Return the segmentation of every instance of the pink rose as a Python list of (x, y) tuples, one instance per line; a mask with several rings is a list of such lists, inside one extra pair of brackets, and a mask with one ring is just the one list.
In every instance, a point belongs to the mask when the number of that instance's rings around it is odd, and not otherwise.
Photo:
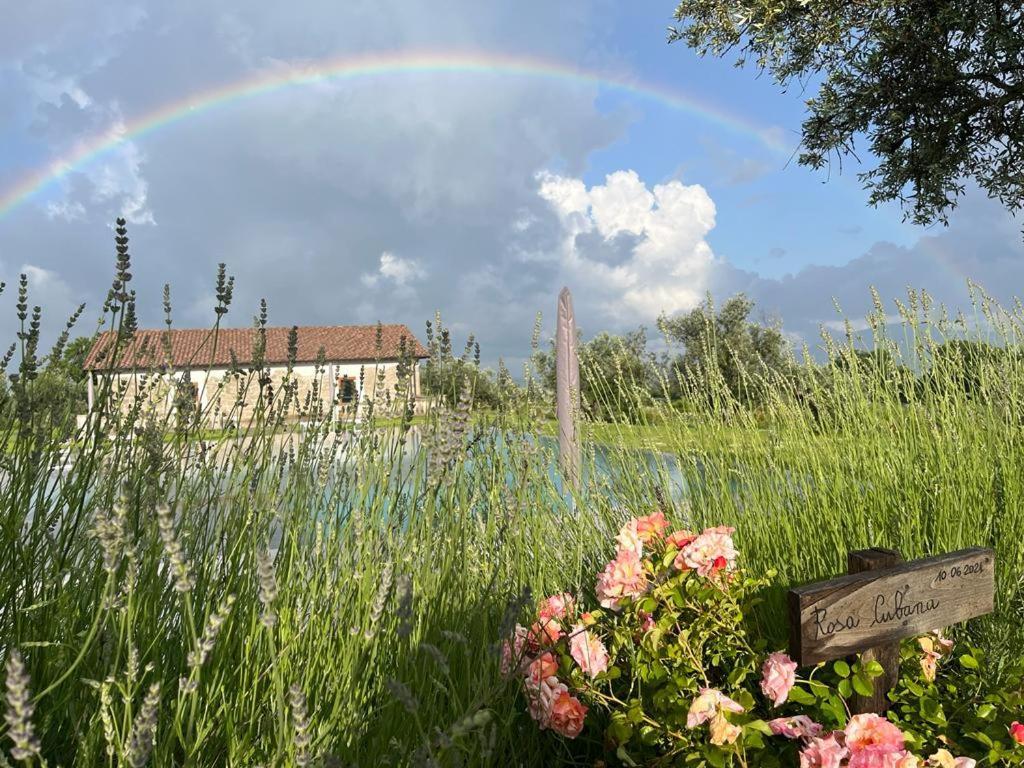
[(617, 610), (623, 599), (636, 597), (643, 593), (647, 585), (647, 579), (638, 555), (632, 551), (624, 550), (619, 552), (615, 560), (611, 561), (598, 577), (596, 590), (601, 606)]
[(640, 535), (638, 527), (638, 522), (635, 518), (629, 520), (623, 525), (615, 539), (617, 543), (619, 553), (626, 552), (633, 552), (637, 557), (641, 557), (643, 553), (643, 541)]
[(559, 668), (558, 662), (551, 652), (545, 652), (530, 663), (528, 666), (525, 674), (527, 686), (536, 688), (546, 679), (556, 676)]
[(800, 753), (800, 768), (841, 768), (842, 761), (848, 754), (847, 748), (838, 742), (837, 737), (833, 734), (823, 738), (813, 738)]
[(897, 752), (903, 750), (905, 746), (905, 737), (898, 727), (879, 715), (869, 713), (855, 715), (849, 721), (845, 730), (846, 744), (853, 756), (867, 748), (881, 747), (892, 752)]
[(512, 635), (502, 642), (500, 668), (501, 674), (506, 677), (510, 677), (524, 673), (531, 659), (527, 653), (527, 645), (528, 631), (522, 626), (517, 624)]
[(944, 630), (940, 628), (932, 631), (931, 635), (933, 636), (936, 649), (943, 655), (947, 655), (952, 652), (955, 644), (953, 640), (944, 636)]
[(728, 569), (734, 566), (737, 555), (730, 533), (733, 529), (721, 526), (707, 529), (686, 546), (677, 556), (674, 564), (681, 570), (687, 568), (695, 570), (700, 576), (707, 577), (721, 570)]
[(560, 690), (551, 703), (550, 710), (549, 727), (557, 733), (571, 739), (577, 737), (582, 730), (588, 708), (576, 698), (570, 695), (567, 689)]
[(807, 740), (820, 736), (824, 728), (803, 714), (795, 716), (773, 719), (767, 723), (773, 734), (783, 736), (790, 739), (802, 739)]
[(579, 665), (583, 672), (592, 678), (608, 669), (609, 653), (602, 641), (592, 633), (584, 628), (582, 624), (578, 624), (574, 628), (570, 638), (570, 653), (572, 657)]
[(638, 614), (641, 621), (641, 628), (643, 632), (647, 632), (654, 628), (655, 622), (652, 614), (645, 611), (639, 611)]
[(682, 549), (696, 538), (696, 535), (686, 530), (679, 530), (670, 534), (666, 540), (666, 545), (674, 547), (678, 549)]
[(660, 538), (669, 525), (663, 512), (657, 511), (650, 515), (642, 517), (636, 518), (636, 531), (638, 536), (643, 543), (648, 544), (654, 540)]
[(743, 712), (744, 708), (740, 704), (726, 696), (716, 689), (705, 688), (700, 690), (699, 694), (693, 701), (689, 709), (686, 724), (688, 728), (694, 728), (710, 720), (721, 711), (725, 710), (738, 713)]
[(1009, 730), (1009, 736), (1018, 744), (1024, 744), (1024, 724), (1016, 721), (1011, 723)]
[(549, 677), (540, 681), (537, 685), (527, 684), (525, 689), (529, 714), (538, 724), (541, 729), (547, 729), (551, 723), (552, 711), (556, 700), (563, 694), (568, 694), (567, 686), (554, 677)]
[(778, 707), (786, 701), (790, 692), (796, 681), (795, 673), (798, 665), (787, 654), (780, 652), (771, 654), (763, 664), (762, 673), (761, 689), (766, 696), (773, 701), (774, 706)]
[(574, 598), (568, 593), (560, 593), (550, 596), (541, 602), (538, 612), (538, 618), (542, 621), (546, 619), (563, 619), (574, 609), (575, 603)]
[(720, 746), (734, 743), (742, 732), (741, 728), (729, 722), (726, 718), (723, 712), (719, 711), (713, 717), (709, 729), (710, 739), (711, 743)]
[(530, 632), (529, 639), (531, 643), (539, 647), (545, 647), (554, 645), (564, 634), (560, 624), (556, 619), (550, 618), (546, 618), (534, 623), (530, 628)]
[(908, 765), (913, 766), (917, 765), (917, 758), (903, 750), (894, 750), (884, 745), (872, 745), (855, 752), (851, 751), (851, 755), (847, 764), (848, 768), (903, 768)]

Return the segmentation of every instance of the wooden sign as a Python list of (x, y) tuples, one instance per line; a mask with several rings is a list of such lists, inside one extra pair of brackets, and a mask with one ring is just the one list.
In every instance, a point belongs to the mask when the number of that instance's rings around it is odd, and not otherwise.
[(973, 548), (938, 556), (869, 570), (855, 567), (855, 559), (868, 560), (889, 557), (899, 561), (899, 554), (888, 550), (873, 550), (851, 553), (851, 569), (860, 572), (792, 589), (789, 594), (791, 643), (790, 654), (803, 666), (892, 645), (903, 638), (922, 634), (994, 611), (994, 551), (988, 548)]

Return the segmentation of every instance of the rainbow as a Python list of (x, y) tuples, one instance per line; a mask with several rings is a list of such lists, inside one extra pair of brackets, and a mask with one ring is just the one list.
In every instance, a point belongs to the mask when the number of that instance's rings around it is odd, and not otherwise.
[(594, 86), (624, 92), (655, 101), (753, 139), (774, 152), (784, 151), (776, 132), (729, 113), (716, 106), (662, 86), (641, 82), (626, 76), (589, 71), (561, 61), (488, 52), (419, 52), (398, 51), (335, 58), (304, 65), (257, 72), (241, 79), (173, 101), (76, 143), (70, 150), (0, 192), (0, 219), (47, 187), (129, 141), (140, 138), (178, 122), (228, 104), (298, 86), (405, 74), (436, 73), (530, 77)]

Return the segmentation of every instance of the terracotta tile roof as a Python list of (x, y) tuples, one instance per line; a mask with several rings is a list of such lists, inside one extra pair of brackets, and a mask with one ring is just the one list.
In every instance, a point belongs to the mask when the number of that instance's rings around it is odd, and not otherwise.
[[(405, 324), (381, 325), (381, 342), (379, 352), (377, 345), (377, 326), (299, 326), (296, 363), (311, 363), (316, 361), (322, 347), (327, 362), (351, 362), (398, 358), (402, 337), (416, 358), (428, 358), (428, 353)], [(251, 361), (255, 330), (251, 328), (219, 329), (214, 350), (212, 332), (208, 329), (171, 330), (172, 361), (175, 368), (225, 367), (230, 365), (232, 350), (239, 364), (246, 365)], [(109, 358), (114, 332), (107, 332), (98, 336), (82, 367), (87, 370), (131, 370), (158, 366), (164, 363), (164, 330), (139, 330), (130, 344), (122, 348), (117, 365), (111, 365)], [(289, 327), (267, 327), (265, 359), (268, 365), (285, 365), (287, 357)]]

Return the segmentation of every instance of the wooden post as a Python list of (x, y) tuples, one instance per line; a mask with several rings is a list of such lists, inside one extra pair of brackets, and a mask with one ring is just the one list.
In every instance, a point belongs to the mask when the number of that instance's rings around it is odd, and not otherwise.
[[(899, 672), (899, 640), (868, 648), (861, 652), (861, 662), (865, 665), (872, 661), (878, 662), (883, 670), (883, 674), (873, 680), (873, 691), (871, 696), (854, 695), (851, 705), (854, 714), (871, 713), (884, 714), (889, 704), (887, 693), (897, 684)], [(853, 574), (882, 569), (898, 565), (904, 561), (901, 553), (895, 550), (878, 548), (848, 552), (848, 573)]]
[(580, 447), (577, 421), (580, 401), (580, 380), (578, 356), (576, 346), (576, 327), (572, 299), (569, 289), (565, 286), (559, 294), (557, 309), (556, 341), (556, 412), (558, 427), (559, 462), (564, 479), (570, 488), (577, 489), (580, 477)]

